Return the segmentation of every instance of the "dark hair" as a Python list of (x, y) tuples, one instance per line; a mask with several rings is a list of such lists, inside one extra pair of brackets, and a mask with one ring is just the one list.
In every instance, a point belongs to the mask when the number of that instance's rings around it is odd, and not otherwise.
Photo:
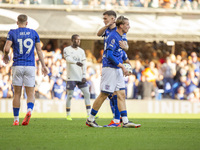
[(26, 22), (28, 18), (27, 15), (24, 14), (20, 14), (17, 19), (19, 23), (23, 23)]
[(125, 23), (126, 22), (124, 21), (129, 19), (123, 16), (119, 16), (116, 21), (116, 26), (119, 27), (120, 25)]
[(117, 16), (115, 11), (110, 10), (105, 12), (104, 11), (103, 15), (114, 16), (116, 19)]
[(71, 42), (72, 41), (78, 36), (80, 35), (77, 34), (73, 34), (71, 38)]

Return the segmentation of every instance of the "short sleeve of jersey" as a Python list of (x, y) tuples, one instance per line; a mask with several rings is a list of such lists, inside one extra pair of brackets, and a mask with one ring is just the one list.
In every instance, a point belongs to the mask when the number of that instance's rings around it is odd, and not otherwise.
[(39, 43), (40, 41), (40, 39), (38, 34), (35, 30), (35, 43)]
[(106, 43), (107, 45), (106, 50), (112, 50), (116, 49), (116, 46), (117, 42), (115, 37), (113, 36), (109, 36), (109, 38), (108, 38)]
[(7, 40), (12, 41), (13, 41), (13, 34), (12, 30), (10, 30), (7, 36)]
[(122, 60), (125, 61), (129, 58), (128, 57), (125, 51), (123, 49), (122, 54), (123, 52)]

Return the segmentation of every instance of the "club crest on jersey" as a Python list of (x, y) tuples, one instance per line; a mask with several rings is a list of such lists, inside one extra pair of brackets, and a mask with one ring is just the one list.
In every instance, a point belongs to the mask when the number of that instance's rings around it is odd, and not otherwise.
[(110, 85), (105, 85), (105, 89), (108, 90), (110, 89)]
[(115, 44), (115, 39), (112, 39), (111, 44)]

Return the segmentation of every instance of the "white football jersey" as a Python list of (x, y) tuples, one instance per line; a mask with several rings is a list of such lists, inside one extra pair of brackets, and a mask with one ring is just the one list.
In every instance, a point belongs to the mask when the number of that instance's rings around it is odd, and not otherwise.
[[(75, 48), (71, 47), (73, 46), (69, 46), (64, 48), (64, 58), (66, 59), (67, 67), (67, 81), (82, 81), (82, 78), (86, 78), (86, 58), (84, 50), (79, 47)], [(84, 63), (83, 64), (83, 66), (81, 67), (75, 64), (78, 62)]]

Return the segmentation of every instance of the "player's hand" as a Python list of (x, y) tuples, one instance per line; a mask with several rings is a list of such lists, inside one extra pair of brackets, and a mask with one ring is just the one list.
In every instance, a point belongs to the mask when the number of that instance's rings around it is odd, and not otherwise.
[(119, 41), (119, 44), (122, 49), (125, 50), (127, 49), (127, 45), (125, 41)]
[(75, 64), (81, 67), (83, 66), (83, 63), (79, 62), (78, 62)]
[(45, 66), (46, 67), (42, 67), (42, 73), (45, 77), (49, 72), (49, 69)]
[(127, 71), (125, 67), (122, 67), (122, 69), (124, 76), (129, 76), (131, 74), (128, 70)]
[(8, 55), (4, 55), (3, 60), (3, 61), (6, 65), (9, 61), (9, 56)]
[(108, 23), (106, 26), (109, 27), (115, 23), (115, 20), (114, 19), (109, 22)]
[(82, 83), (86, 83), (87, 79), (86, 81), (86, 78), (82, 78)]

